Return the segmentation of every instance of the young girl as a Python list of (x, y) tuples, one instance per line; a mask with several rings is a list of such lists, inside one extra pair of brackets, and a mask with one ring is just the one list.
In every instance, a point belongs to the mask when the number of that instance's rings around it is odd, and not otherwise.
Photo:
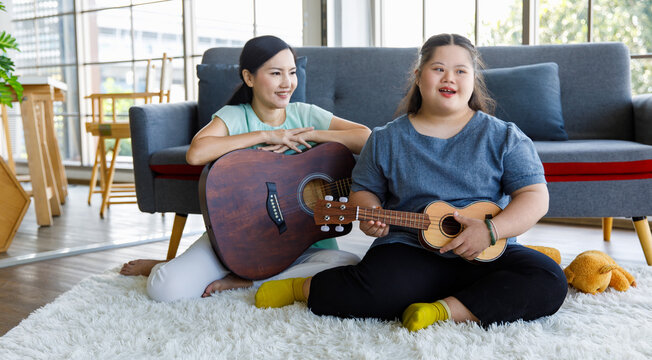
[[(400, 318), (406, 328), (414, 332), (441, 320), (472, 321), (487, 324), (534, 319), (555, 313), (561, 305), (567, 292), (566, 279), (560, 267), (545, 255), (517, 244), (514, 238), (530, 228), (547, 212), (548, 196), (542, 165), (531, 141), (512, 123), (507, 123), (487, 114), (490, 103), (479, 70), (481, 63), (478, 53), (470, 41), (459, 35), (442, 34), (430, 38), (421, 48), (411, 87), (399, 110), (406, 114), (373, 131), (353, 171), (353, 183), (349, 206), (354, 205), (420, 213), (432, 201), (443, 200), (459, 208), (481, 199), (497, 203), (503, 210), (490, 221), (465, 217), (455, 212), (454, 217), (463, 227), (463, 231), (439, 251), (431, 252), (420, 247), (416, 231), (375, 221), (360, 222), (360, 228), (366, 235), (378, 237), (359, 264), (326, 270), (308, 279), (302, 278), (265, 282), (256, 293), (256, 306), (261, 307), (278, 307), (307, 298), (308, 306), (315, 314), (348, 317), (371, 317), (390, 320)], [(491, 262), (471, 262), (496, 239), (508, 238), (508, 244), (502, 256)]]
[[(335, 142), (342, 143), (355, 153), (360, 152), (370, 133), (367, 127), (336, 117), (331, 113), (316, 106), (303, 103), (290, 103), (291, 96), (297, 85), (296, 67), (294, 50), (281, 39), (271, 36), (261, 36), (249, 40), (243, 48), (239, 61), (243, 83), (225, 106), (215, 113), (211, 122), (197, 133), (192, 141), (186, 156), (188, 164), (197, 165), (205, 164), (232, 150), (248, 148), (256, 148), (280, 153), (290, 149), (298, 152), (311, 147), (310, 143)], [(181, 298), (208, 296), (215, 291), (251, 286), (253, 282), (230, 274), (219, 261), (205, 233), (180, 256), (168, 262), (156, 260), (135, 260), (124, 265), (120, 272), (125, 275), (148, 275), (148, 294), (154, 299), (160, 301), (171, 301)], [(356, 255), (338, 250), (328, 250), (311, 247), (290, 268), (275, 277), (311, 276), (318, 272), (335, 266), (355, 264), (360, 260)], [(336, 243), (331, 239), (331, 247), (337, 248)]]

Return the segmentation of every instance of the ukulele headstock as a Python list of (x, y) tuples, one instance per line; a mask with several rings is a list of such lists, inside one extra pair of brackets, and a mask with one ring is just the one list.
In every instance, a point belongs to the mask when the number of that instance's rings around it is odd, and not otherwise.
[(314, 220), (317, 225), (334, 224), (349, 224), (356, 220), (356, 207), (344, 202), (324, 200), (318, 200), (313, 209), (314, 215)]

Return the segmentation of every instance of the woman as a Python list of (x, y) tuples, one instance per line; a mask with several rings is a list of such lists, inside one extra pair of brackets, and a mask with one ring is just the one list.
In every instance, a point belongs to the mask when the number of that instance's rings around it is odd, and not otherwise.
[[(359, 153), (370, 133), (367, 127), (340, 118), (316, 106), (302, 103), (290, 103), (290, 98), (297, 85), (295, 54), (293, 49), (281, 39), (273, 36), (261, 36), (249, 40), (243, 48), (240, 58), (241, 78), (243, 82), (226, 105), (214, 114), (211, 122), (198, 132), (193, 139), (186, 156), (187, 162), (193, 165), (205, 164), (235, 149), (255, 148), (280, 153), (289, 150), (298, 152), (311, 147), (311, 143), (338, 142), (346, 146), (354, 153)], [(213, 292), (254, 285), (252, 281), (237, 277), (225, 269), (212, 249), (207, 234), (204, 234), (180, 256), (168, 262), (160, 260), (134, 260), (124, 265), (120, 272), (125, 275), (148, 275), (148, 293), (154, 300), (171, 301), (181, 298), (210, 296)], [(282, 278), (299, 274), (313, 275), (322, 270), (336, 266), (357, 263), (360, 259), (353, 254), (336, 249), (336, 243), (332, 239), (329, 244), (335, 244), (335, 249), (310, 248), (288, 269), (275, 277)]]
[[(400, 318), (406, 328), (414, 332), (441, 320), (472, 321), (485, 325), (522, 319), (529, 320), (552, 314), (560, 308), (567, 291), (566, 279), (560, 267), (545, 255), (517, 244), (515, 237), (528, 230), (548, 211), (548, 194), (542, 165), (531, 141), (512, 123), (507, 123), (488, 114), (491, 104), (481, 78), (479, 54), (469, 40), (459, 35), (441, 34), (430, 38), (421, 48), (411, 87), (399, 110), (406, 114), (373, 131), (353, 171), (353, 182), (350, 203), (368, 208), (383, 207), (387, 209), (419, 213), (432, 201), (445, 201), (460, 209), (477, 201), (492, 201), (504, 210), (491, 219), (468, 218), (454, 211), (454, 219), (462, 225), (461, 233), (438, 251), (432, 252), (421, 248), (416, 230), (386, 224), (381, 221), (361, 221), (360, 228), (364, 233), (377, 239), (359, 264), (326, 270), (308, 279), (287, 279), (263, 283), (256, 294), (256, 305), (260, 307), (280, 307), (298, 300), (307, 300), (309, 308), (316, 314), (349, 317), (372, 317), (390, 320)], [(471, 261), (497, 240), (508, 237), (508, 244), (502, 256), (492, 262), (478, 263)]]

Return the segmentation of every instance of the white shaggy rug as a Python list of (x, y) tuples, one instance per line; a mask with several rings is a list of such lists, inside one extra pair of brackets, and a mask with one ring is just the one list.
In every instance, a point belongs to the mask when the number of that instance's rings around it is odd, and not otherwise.
[(319, 317), (309, 312), (303, 303), (284, 308), (263, 310), (253, 307), (254, 289), (228, 291), (210, 298), (181, 301), (171, 304), (156, 303), (148, 298), (145, 291), (145, 278), (119, 276), (116, 269), (86, 279), (51, 303), (36, 311), (0, 339), (0, 359), (285, 359), (607, 359), (652, 359), (652, 268), (645, 266), (627, 267), (637, 279), (638, 287), (623, 293), (611, 290), (596, 296), (571, 291), (560, 311), (555, 315), (532, 322), (521, 322), (491, 327), (486, 330), (474, 324), (441, 323), (411, 334), (397, 322)]

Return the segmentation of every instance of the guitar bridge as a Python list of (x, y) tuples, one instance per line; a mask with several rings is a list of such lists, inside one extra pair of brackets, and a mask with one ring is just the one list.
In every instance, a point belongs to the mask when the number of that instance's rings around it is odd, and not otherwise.
[(279, 230), (279, 234), (281, 234), (287, 230), (287, 226), (284, 220), (280, 206), (277, 193), (276, 184), (272, 182), (265, 182), (268, 190), (266, 206), (268, 214)]

